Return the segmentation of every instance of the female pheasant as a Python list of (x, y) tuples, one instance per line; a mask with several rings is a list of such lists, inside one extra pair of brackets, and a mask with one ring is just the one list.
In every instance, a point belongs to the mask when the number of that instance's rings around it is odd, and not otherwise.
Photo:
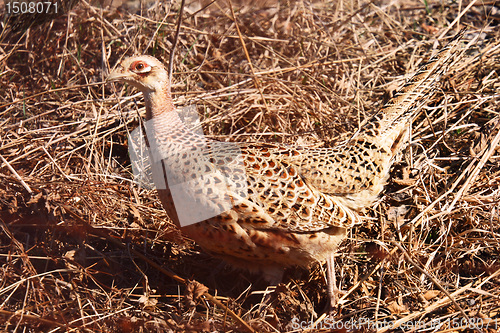
[(328, 289), (331, 302), (335, 299), (334, 291), (333, 254), (349, 228), (359, 220), (359, 211), (373, 203), (383, 189), (395, 156), (407, 144), (409, 123), (420, 105), (451, 61), (458, 38), (456, 38), (422, 66), (418, 71), (391, 100), (356, 132), (349, 141), (336, 147), (311, 149), (259, 143), (225, 143), (211, 140), (190, 130), (181, 120), (173, 104), (167, 71), (160, 61), (150, 56), (134, 56), (121, 61), (108, 77), (108, 81), (120, 81), (130, 83), (144, 94), (146, 106), (146, 128), (154, 181), (161, 201), (168, 215), (182, 231), (208, 252), (242, 268), (262, 272), (267, 279), (275, 283), (281, 279), (285, 266), (308, 266), (315, 262), (327, 262)]

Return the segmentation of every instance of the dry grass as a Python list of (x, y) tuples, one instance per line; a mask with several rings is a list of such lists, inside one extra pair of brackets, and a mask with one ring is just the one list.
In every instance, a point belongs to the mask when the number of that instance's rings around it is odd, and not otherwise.
[[(431, 2), (428, 8), (418, 1), (385, 2), (349, 1), (277, 2), (270, 8), (241, 5), (235, 14), (248, 52), (247, 58), (228, 7), (216, 3), (198, 12), (191, 4), (183, 22), (174, 67), (174, 93), (178, 106), (197, 105), (205, 134), (223, 141), (263, 141), (328, 147), (344, 139), (389, 98), (392, 92), (457, 30), (452, 23), (460, 15), (459, 26), (468, 28), (463, 44), (464, 50), (414, 123), (412, 142), (392, 171), (387, 189), (337, 253), (337, 278), (346, 294), (330, 320), (321, 317), (327, 300), (323, 272), (319, 266), (309, 270), (289, 270), (266, 309), (258, 309), (266, 284), (257, 277), (225, 267), (182, 236), (168, 220), (154, 192), (133, 187), (126, 135), (136, 127), (143, 108), (142, 97), (131, 89), (102, 84), (108, 68), (123, 56), (146, 52), (167, 62), (178, 5), (134, 13), (94, 7), (83, 1), (69, 14), (22, 32), (2, 31), (0, 47), (0, 330), (19, 332), (81, 332), (246, 331), (241, 321), (258, 332), (291, 332), (298, 321), (380, 322), (379, 332), (395, 330), (383, 325), (389, 321), (407, 326), (418, 322), (436, 333), (452, 328), (465, 332), (476, 326), (500, 327), (500, 224), (499, 220), (500, 172), (497, 149), (500, 78), (500, 37), (498, 3)], [(175, 279), (155, 267), (155, 262), (181, 276)], [(182, 283), (184, 277), (207, 285), (208, 293), (194, 282)], [(375, 332), (374, 326), (366, 325), (354, 331)]]

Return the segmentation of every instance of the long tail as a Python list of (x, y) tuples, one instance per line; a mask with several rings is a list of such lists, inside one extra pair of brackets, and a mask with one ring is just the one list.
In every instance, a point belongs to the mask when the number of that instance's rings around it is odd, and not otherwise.
[(351, 140), (364, 139), (369, 139), (374, 140), (388, 148), (394, 153), (400, 148), (407, 130), (409, 121), (414, 117), (416, 112), (428, 99), (434, 90), (437, 82), (440, 78), (448, 69), (451, 63), (456, 59), (457, 53), (457, 47), (465, 31), (461, 30), (451, 41), (426, 63), (421, 66), (418, 70), (398, 92), (376, 114), (371, 117), (359, 131), (354, 134)]

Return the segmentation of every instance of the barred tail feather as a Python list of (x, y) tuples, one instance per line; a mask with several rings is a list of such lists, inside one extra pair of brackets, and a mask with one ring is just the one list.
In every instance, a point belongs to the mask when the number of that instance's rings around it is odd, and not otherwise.
[(414, 116), (420, 108), (430, 97), (435, 89), (437, 83), (441, 77), (448, 69), (450, 65), (457, 57), (457, 47), (465, 30), (462, 30), (443, 48), (427, 62), (421, 66), (418, 70), (392, 98), (354, 134), (351, 140), (364, 139), (374, 139), (381, 144), (386, 143), (391, 150), (397, 150), (401, 145), (397, 143), (404, 141), (402, 138), (406, 131), (408, 123)]

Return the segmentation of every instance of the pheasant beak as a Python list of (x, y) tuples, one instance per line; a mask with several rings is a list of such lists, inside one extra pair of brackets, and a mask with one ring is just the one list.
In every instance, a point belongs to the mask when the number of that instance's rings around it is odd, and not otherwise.
[(110, 73), (106, 79), (107, 84), (108, 83), (110, 82), (119, 81), (125, 79), (127, 76), (126, 72), (125, 74), (122, 67), (118, 67), (110, 72)]

